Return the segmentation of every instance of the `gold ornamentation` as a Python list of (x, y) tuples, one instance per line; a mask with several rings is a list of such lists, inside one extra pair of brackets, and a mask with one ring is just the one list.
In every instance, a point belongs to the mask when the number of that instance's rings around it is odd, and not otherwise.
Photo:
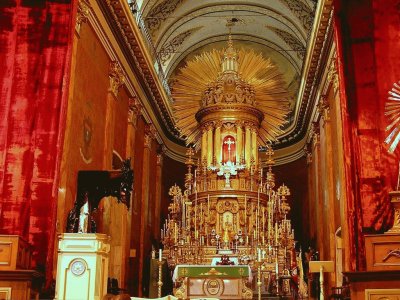
[(114, 61), (110, 63), (110, 70), (109, 74), (110, 82), (110, 90), (116, 98), (118, 96), (119, 88), (124, 84), (125, 78), (122, 69), (118, 61)]
[(153, 124), (148, 124), (145, 129), (144, 144), (145, 148), (150, 148), (151, 146), (152, 141), (155, 139), (156, 135), (156, 130)]
[(162, 166), (163, 162), (163, 155), (162, 153), (158, 153), (157, 156), (157, 166)]
[(90, 9), (91, 9), (90, 5), (87, 1), (83, 0), (79, 0), (78, 4), (75, 29), (79, 35), (80, 32), (81, 26), (82, 23), (86, 23), (90, 13)]
[(320, 99), (317, 105), (318, 110), (320, 115), (324, 122), (330, 120), (330, 113), (329, 115), (330, 110), (329, 103), (326, 95), (321, 95)]
[(333, 57), (332, 58), (329, 67), (328, 73), (327, 76), (328, 82), (332, 83), (334, 90), (335, 94), (337, 93), (339, 86), (339, 80), (337, 68), (337, 60), (336, 55)]
[(131, 124), (136, 127), (137, 123), (137, 120), (141, 113), (142, 106), (136, 96), (131, 98), (129, 98), (128, 123)]
[[(261, 145), (269, 141), (274, 140), (276, 136), (282, 133), (281, 126), (287, 122), (286, 116), (288, 112), (289, 103), (287, 99), (288, 92), (284, 89), (285, 84), (282, 76), (270, 60), (265, 59), (258, 53), (242, 51), (237, 52), (229, 45), (227, 50), (223, 53), (215, 50), (198, 56), (187, 64), (175, 78), (176, 82), (173, 87), (172, 95), (174, 99), (174, 106), (177, 125), (181, 130), (182, 134), (187, 137), (186, 143), (198, 144), (198, 139), (200, 127), (196, 121), (211, 113), (219, 110), (224, 114), (229, 111), (235, 116), (241, 119), (240, 115), (244, 113), (247, 119), (253, 115), (254, 123), (260, 123), (261, 128), (259, 137)], [(221, 59), (223, 71), (221, 75)], [(264, 114), (268, 117), (263, 118)]]
[(393, 192), (389, 192), (389, 197), (390, 195), (392, 206), (393, 204), (394, 212), (394, 220), (392, 228), (387, 231), (386, 233), (400, 233), (400, 197), (399, 199), (400, 192), (398, 191), (391, 191)]
[(385, 141), (386, 144), (389, 145), (389, 153), (393, 153), (397, 146), (400, 140), (400, 114), (399, 110), (400, 106), (400, 80), (398, 83), (394, 83), (392, 88), (389, 92), (389, 96), (385, 106), (385, 114), (389, 120), (390, 124), (385, 128), (389, 133)]
[(220, 272), (215, 269), (216, 268), (211, 268), (208, 272), (202, 273), (200, 273), (200, 275), (205, 276), (216, 276), (227, 275), (227, 273)]

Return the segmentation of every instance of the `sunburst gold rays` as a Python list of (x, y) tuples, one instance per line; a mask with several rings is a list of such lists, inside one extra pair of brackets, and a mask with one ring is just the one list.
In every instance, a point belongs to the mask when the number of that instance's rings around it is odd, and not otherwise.
[(384, 142), (389, 145), (389, 152), (392, 153), (394, 152), (397, 146), (400, 141), (400, 87), (400, 80), (399, 83), (394, 83), (391, 91), (389, 91), (389, 95), (388, 100), (385, 106), (385, 114), (388, 118), (391, 123), (385, 128), (389, 133)]
[[(282, 75), (270, 60), (263, 58), (261, 54), (257, 54), (253, 51), (240, 50), (238, 53), (239, 75), (244, 81), (253, 86), (255, 92), (256, 106), (264, 113), (264, 119), (261, 124), (259, 142), (263, 145), (274, 140), (279, 135), (283, 133), (281, 126), (287, 122), (286, 116), (289, 110), (288, 96), (285, 83)], [(197, 147), (200, 136), (199, 127), (195, 115), (201, 107), (201, 102), (203, 93), (209, 84), (215, 81), (220, 74), (223, 51), (214, 50), (198, 56), (188, 62), (186, 66), (180, 70), (179, 74), (175, 77), (175, 81), (172, 90), (174, 113), (177, 127), (180, 128), (181, 133), (186, 139), (186, 144), (195, 144)]]

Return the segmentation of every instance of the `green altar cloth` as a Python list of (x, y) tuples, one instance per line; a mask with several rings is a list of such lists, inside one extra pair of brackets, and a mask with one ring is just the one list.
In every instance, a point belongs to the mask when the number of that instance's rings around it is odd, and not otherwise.
[(223, 266), (189, 265), (177, 265), (174, 271), (173, 279), (174, 281), (179, 278), (184, 277), (195, 277), (199, 278), (204, 277), (227, 277), (234, 278), (247, 277), (251, 277), (251, 272), (249, 266)]

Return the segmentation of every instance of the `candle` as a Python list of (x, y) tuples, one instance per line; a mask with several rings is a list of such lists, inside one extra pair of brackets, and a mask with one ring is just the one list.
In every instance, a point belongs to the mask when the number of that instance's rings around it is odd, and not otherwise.
[(175, 223), (175, 242), (176, 244), (178, 237), (177, 239), (178, 232), (177, 223)]
[(162, 249), (159, 249), (159, 260), (161, 263), (162, 259)]
[(197, 230), (197, 194), (196, 192), (195, 199), (195, 203), (194, 210), (195, 214), (194, 218), (195, 220), (194, 219), (195, 225), (195, 233)]
[(278, 242), (278, 223), (275, 223), (275, 243), (277, 246)]
[(258, 261), (261, 261), (261, 250), (262, 249), (258, 248)]
[(207, 214), (209, 217), (210, 211), (210, 197), (208, 194), (207, 199)]

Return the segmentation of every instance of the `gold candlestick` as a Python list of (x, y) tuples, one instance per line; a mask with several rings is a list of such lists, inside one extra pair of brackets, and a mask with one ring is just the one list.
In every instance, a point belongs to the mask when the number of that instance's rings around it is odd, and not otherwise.
[(158, 298), (161, 298), (162, 294), (162, 284), (163, 286), (162, 277), (162, 266), (164, 262), (165, 261), (159, 260), (157, 261), (158, 265), (158, 283), (157, 281), (158, 289)]
[(257, 259), (259, 260), (255, 261), (255, 265), (257, 266), (257, 282), (258, 296), (258, 300), (261, 300), (261, 288), (262, 284), (261, 277), (261, 267), (263, 263), (262, 263), (261, 259)]

